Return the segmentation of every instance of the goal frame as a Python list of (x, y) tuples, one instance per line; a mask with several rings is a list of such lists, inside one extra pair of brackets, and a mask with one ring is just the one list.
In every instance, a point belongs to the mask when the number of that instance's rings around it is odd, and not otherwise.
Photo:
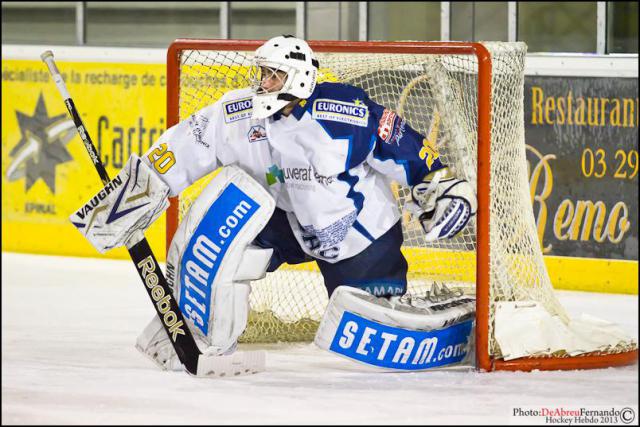
[[(481, 371), (503, 370), (512, 371), (589, 369), (633, 364), (639, 359), (637, 350), (612, 354), (593, 353), (574, 357), (547, 357), (523, 358), (506, 361), (495, 359), (489, 354), (490, 284), (489, 252), (490, 248), (490, 198), (489, 191), (477, 191), (476, 244), (476, 326), (475, 330), (476, 366)], [(492, 62), (490, 53), (482, 43), (472, 42), (381, 42), (325, 41), (309, 40), (308, 44), (314, 52), (349, 53), (451, 54), (474, 55), (478, 62), (478, 77), (477, 170), (477, 189), (489, 189), (490, 177)], [(167, 97), (166, 122), (168, 128), (179, 122), (180, 57), (181, 51), (189, 50), (254, 51), (266, 41), (261, 40), (200, 39), (179, 38), (169, 46), (167, 53)], [(178, 225), (179, 198), (172, 197), (166, 216), (166, 250), (168, 250)]]

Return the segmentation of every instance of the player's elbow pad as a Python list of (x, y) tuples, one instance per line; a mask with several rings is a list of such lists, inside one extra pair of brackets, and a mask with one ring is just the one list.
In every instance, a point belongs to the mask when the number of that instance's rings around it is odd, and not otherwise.
[(133, 153), (120, 173), (107, 184), (93, 197), (78, 210), (70, 216), (70, 220), (98, 251), (103, 253), (110, 249), (134, 243), (134, 235), (139, 236), (169, 207), (168, 197), (170, 189), (149, 167), (143, 160)]

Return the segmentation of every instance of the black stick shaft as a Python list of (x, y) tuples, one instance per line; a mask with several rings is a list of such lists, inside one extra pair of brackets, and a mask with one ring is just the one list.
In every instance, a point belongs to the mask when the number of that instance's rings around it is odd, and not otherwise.
[[(188, 371), (193, 375), (197, 374), (198, 359), (201, 353), (185, 321), (181, 311), (146, 239), (141, 232), (141, 240), (127, 248), (130, 255), (158, 314), (180, 360)], [(107, 184), (110, 179), (97, 151), (81, 119), (77, 109), (67, 89), (64, 81), (54, 61), (52, 51), (45, 51), (41, 56), (42, 60), (46, 63), (57, 87), (63, 98), (68, 111), (72, 118), (80, 136), (99, 175), (103, 184)], [(162, 289), (162, 293), (158, 290), (151, 292), (159, 285)], [(168, 296), (168, 307), (160, 301), (167, 301), (166, 296)]]

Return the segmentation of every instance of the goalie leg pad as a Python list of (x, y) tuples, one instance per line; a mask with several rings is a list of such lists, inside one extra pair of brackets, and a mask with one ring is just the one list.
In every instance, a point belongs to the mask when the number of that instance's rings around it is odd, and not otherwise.
[(475, 310), (475, 300), (469, 296), (460, 300), (458, 295), (449, 303), (458, 308), (454, 314), (450, 312), (447, 321), (441, 316), (434, 320), (429, 314), (429, 310), (425, 310), (416, 305), (403, 304), (400, 300), (376, 297), (362, 290), (345, 286), (341, 286), (336, 289), (330, 300), (314, 340), (315, 344), (322, 348), (342, 356), (368, 365), (392, 370), (413, 371), (469, 363), (470, 351), (474, 326), (473, 314)]
[(167, 264), (175, 273), (175, 290), (179, 305), (189, 323), (195, 326), (194, 334), (204, 337), (210, 345), (218, 347), (221, 354), (233, 350), (236, 340), (245, 328), (248, 311), (248, 297), (250, 288), (246, 281), (259, 279), (264, 275), (271, 253), (270, 249), (251, 248), (253, 255), (262, 254), (252, 271), (247, 268), (248, 261), (238, 270), (248, 246), (267, 223), (275, 208), (275, 201), (266, 190), (238, 166), (228, 166), (223, 168), (198, 197), (177, 230), (167, 257)]
[[(266, 190), (246, 173), (236, 166), (226, 166), (208, 185), (193, 204), (175, 233), (167, 258), (167, 279), (172, 288), (185, 319), (201, 350), (209, 355), (218, 354), (229, 354), (235, 351), (237, 339), (246, 327), (249, 308), (250, 281), (264, 277), (273, 249), (261, 249), (249, 245), (270, 219), (276, 203)], [(137, 347), (147, 355), (156, 353), (151, 347), (152, 341), (139, 338)]]

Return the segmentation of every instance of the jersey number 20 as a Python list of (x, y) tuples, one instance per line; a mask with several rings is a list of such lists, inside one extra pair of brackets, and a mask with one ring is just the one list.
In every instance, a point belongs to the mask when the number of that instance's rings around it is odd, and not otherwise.
[(176, 162), (175, 157), (172, 151), (168, 151), (166, 143), (162, 143), (147, 156), (149, 160), (157, 172), (161, 174), (165, 174)]

